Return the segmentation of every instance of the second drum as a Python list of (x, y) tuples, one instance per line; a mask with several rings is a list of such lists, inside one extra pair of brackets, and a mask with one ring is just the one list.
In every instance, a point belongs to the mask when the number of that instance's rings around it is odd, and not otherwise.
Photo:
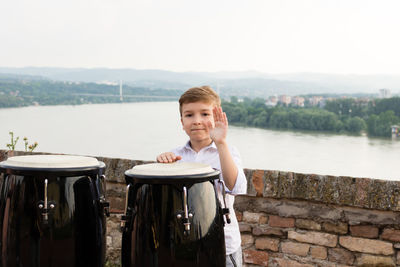
[(127, 186), (127, 193), (125, 215), (122, 219), (122, 267), (138, 266), (225, 266), (224, 222), (221, 207), (214, 189), (214, 180), (219, 179), (219, 172), (206, 165), (198, 163), (183, 163), (137, 165), (132, 169), (125, 172)]

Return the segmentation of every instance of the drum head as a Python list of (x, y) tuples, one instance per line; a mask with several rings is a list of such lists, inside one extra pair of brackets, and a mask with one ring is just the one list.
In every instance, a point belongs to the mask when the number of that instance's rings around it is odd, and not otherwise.
[(131, 169), (125, 172), (125, 174), (127, 181), (131, 178), (137, 182), (148, 183), (170, 183), (187, 181), (190, 182), (200, 182), (202, 181), (218, 179), (220, 171), (214, 169), (210, 166), (206, 164), (191, 162), (176, 162), (174, 163), (156, 163), (139, 165), (135, 166)]
[(58, 171), (63, 170), (85, 170), (97, 168), (101, 167), (100, 162), (95, 158), (82, 156), (60, 155), (30, 155), (26, 156), (17, 156), (8, 158), (6, 161), (0, 162), (0, 168), (6, 169), (19, 170), (54, 170)]

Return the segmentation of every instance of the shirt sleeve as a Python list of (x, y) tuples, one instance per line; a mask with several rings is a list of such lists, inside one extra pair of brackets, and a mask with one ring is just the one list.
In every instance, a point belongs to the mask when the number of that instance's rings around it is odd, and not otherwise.
[(242, 163), (240, 155), (238, 150), (234, 147), (230, 147), (230, 152), (238, 170), (238, 172), (236, 182), (233, 189), (229, 190), (225, 185), (225, 191), (230, 194), (234, 195), (245, 194), (247, 193), (247, 180), (242, 167)]

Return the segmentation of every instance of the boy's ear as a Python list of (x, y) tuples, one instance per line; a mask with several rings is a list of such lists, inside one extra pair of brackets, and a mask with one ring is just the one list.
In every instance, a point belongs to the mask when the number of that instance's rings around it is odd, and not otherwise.
[(180, 119), (182, 126), (183, 128), (183, 123), (182, 116)]

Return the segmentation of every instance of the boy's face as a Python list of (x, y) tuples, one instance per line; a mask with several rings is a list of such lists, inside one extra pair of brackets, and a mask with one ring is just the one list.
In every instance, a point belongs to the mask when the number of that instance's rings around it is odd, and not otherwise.
[(196, 142), (207, 141), (212, 142), (209, 134), (209, 130), (207, 126), (209, 121), (214, 128), (213, 109), (214, 105), (210, 103), (202, 102), (195, 102), (193, 103), (186, 103), (182, 104), (181, 110), (182, 110), (181, 120), (183, 128), (189, 137), (192, 142)]

